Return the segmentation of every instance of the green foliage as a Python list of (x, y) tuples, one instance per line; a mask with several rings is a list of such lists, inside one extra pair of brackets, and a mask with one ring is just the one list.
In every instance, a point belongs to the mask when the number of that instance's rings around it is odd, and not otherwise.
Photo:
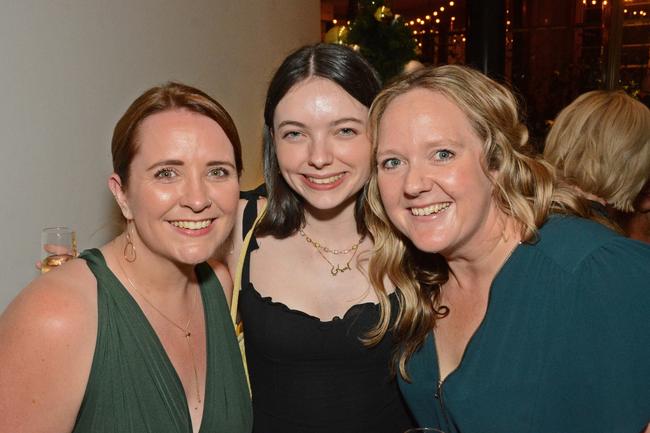
[(409, 30), (400, 19), (395, 20), (391, 14), (379, 20), (376, 17), (378, 7), (387, 6), (383, 0), (361, 0), (359, 4), (359, 12), (351, 27), (347, 37), (347, 43), (351, 45), (359, 45), (361, 54), (376, 68), (384, 83), (400, 73), (407, 62), (416, 58), (415, 49), (416, 45)]

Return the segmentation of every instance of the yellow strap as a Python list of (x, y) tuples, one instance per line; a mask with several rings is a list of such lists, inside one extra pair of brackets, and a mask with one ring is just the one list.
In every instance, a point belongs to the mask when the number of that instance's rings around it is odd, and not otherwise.
[(237, 323), (238, 304), (239, 296), (241, 289), (241, 283), (244, 263), (249, 245), (255, 228), (258, 223), (265, 213), (266, 207), (266, 203), (263, 208), (258, 214), (251, 228), (247, 233), (242, 243), (237, 265), (234, 282), (230, 313), (239, 345), (245, 372), (250, 392), (250, 382), (247, 365), (246, 358), (243, 328), (242, 323)]

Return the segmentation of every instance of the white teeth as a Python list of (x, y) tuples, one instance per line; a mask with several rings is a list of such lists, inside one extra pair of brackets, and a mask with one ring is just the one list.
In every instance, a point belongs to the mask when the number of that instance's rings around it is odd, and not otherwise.
[(211, 224), (211, 220), (205, 220), (201, 221), (172, 221), (170, 222), (173, 226), (184, 229), (197, 230), (202, 229), (207, 227)]
[(318, 178), (308, 177), (309, 181), (316, 184), (329, 184), (333, 183), (342, 177), (343, 177), (343, 173), (326, 178)]
[(434, 204), (427, 207), (421, 208), (411, 208), (411, 213), (415, 216), (425, 216), (438, 213), (444, 211), (451, 205), (450, 201), (445, 203)]

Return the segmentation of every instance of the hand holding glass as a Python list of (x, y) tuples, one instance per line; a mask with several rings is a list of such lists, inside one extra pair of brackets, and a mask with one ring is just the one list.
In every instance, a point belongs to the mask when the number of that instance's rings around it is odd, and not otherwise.
[(65, 227), (51, 227), (42, 229), (41, 238), (41, 273), (45, 273), (55, 267), (63, 264), (77, 255), (76, 235), (72, 229)]

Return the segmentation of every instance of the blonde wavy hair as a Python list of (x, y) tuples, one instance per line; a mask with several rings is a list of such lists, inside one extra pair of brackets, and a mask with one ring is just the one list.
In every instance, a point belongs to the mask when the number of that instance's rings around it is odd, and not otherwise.
[[(379, 125), (387, 108), (396, 97), (418, 88), (441, 94), (460, 108), (467, 117), (475, 133), (483, 141), (484, 169), (493, 184), (493, 200), (501, 211), (512, 217), (520, 224), (522, 240), (533, 243), (538, 229), (545, 221), (551, 212), (591, 216), (589, 206), (572, 188), (557, 182), (552, 165), (534, 156), (528, 142), (528, 132), (520, 117), (516, 98), (509, 89), (471, 68), (455, 65), (448, 65), (435, 68), (426, 68), (400, 78), (382, 91), (371, 106), (369, 128), (373, 145), (373, 157), (376, 157)], [(395, 360), (400, 373), (407, 381), (406, 363), (433, 328), (437, 319), (447, 314), (446, 308), (439, 305), (440, 287), (448, 280), (448, 269), (445, 260), (437, 254), (426, 254), (419, 251), (396, 229), (388, 218), (380, 198), (377, 181), (377, 164), (373, 164), (372, 174), (367, 187), (366, 222), (375, 243), (368, 270), (370, 281), (380, 301), (381, 315), (378, 323), (364, 341), (370, 345), (378, 343), (390, 327), (391, 309), (384, 282), (387, 277), (398, 289), (399, 310), (392, 329), (398, 344)]]
[(599, 197), (618, 210), (632, 213), (634, 200), (650, 176), (650, 110), (640, 102), (620, 91), (606, 91), (598, 90), (584, 93), (559, 113), (547, 137), (543, 156), (556, 167), (558, 171), (567, 181), (581, 190)]

